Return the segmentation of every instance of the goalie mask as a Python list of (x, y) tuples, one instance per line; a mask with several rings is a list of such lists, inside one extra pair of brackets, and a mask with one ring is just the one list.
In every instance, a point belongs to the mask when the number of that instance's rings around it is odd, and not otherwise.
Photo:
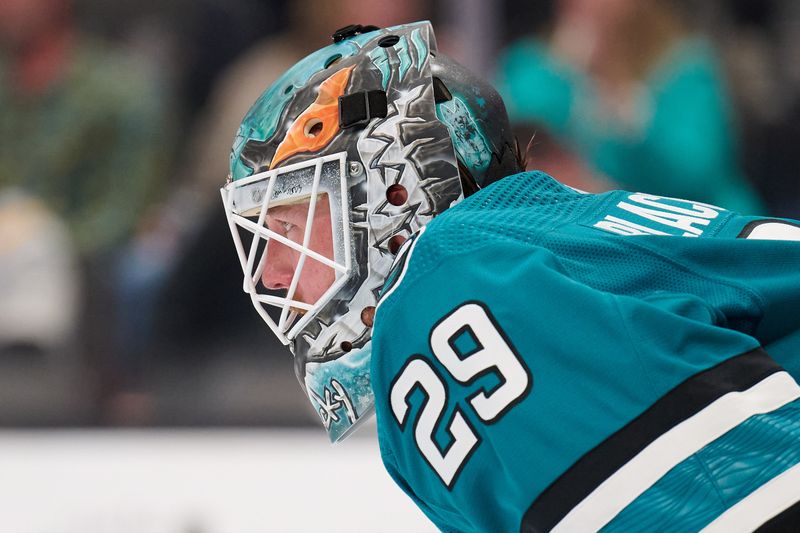
[(334, 43), (297, 63), (258, 99), (241, 124), (232, 147), (229, 182), (222, 189), (223, 202), (244, 276), (242, 287), (267, 325), (294, 353), (296, 374), (333, 441), (342, 439), (373, 411), (373, 399), (369, 374), (372, 320), (380, 291), (400, 245), (439, 213), (488, 183), (519, 170), (504, 106), (494, 89), (451, 60), (437, 53), (431, 24), (423, 22), (382, 29), (350, 25), (334, 34)]

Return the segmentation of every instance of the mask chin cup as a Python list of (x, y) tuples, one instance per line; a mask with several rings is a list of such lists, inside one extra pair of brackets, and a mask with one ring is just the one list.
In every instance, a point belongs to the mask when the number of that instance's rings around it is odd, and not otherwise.
[(304, 385), (309, 399), (327, 432), (332, 443), (340, 442), (356, 431), (374, 413), (374, 399), (370, 379), (371, 341), (363, 347), (352, 351), (334, 360), (319, 363), (315, 362), (306, 362), (305, 367)]

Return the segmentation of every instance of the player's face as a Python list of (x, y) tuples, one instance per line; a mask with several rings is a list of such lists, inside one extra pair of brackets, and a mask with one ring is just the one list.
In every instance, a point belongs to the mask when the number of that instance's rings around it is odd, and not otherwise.
[[(276, 290), (289, 290), (301, 256), (299, 252), (275, 240), (271, 239), (261, 278), (262, 282), (267, 289)], [(301, 203), (270, 208), (265, 219), (269, 229), (299, 244), (303, 243), (308, 224), (309, 200)], [(335, 273), (332, 268), (310, 257), (306, 257), (293, 299), (310, 304), (315, 304), (335, 281)], [(316, 202), (307, 248), (329, 259), (333, 259), (333, 244), (330, 206), (326, 195), (321, 195)]]

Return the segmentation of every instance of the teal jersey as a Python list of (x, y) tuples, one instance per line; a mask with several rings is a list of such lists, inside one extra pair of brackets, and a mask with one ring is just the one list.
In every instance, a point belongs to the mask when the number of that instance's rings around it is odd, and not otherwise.
[(510, 175), (445, 212), (404, 245), (383, 290), (375, 320), (371, 371), (382, 456), (389, 473), (437, 526), (445, 531), (648, 531), (745, 530), (800, 521), (800, 389), (794, 379), (800, 374), (800, 225), (795, 221), (746, 217), (707, 204), (620, 191), (590, 196), (567, 188), (543, 173)]

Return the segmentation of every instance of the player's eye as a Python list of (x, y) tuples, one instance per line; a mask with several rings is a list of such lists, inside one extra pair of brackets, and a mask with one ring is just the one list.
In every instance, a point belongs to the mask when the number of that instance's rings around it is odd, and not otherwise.
[(286, 221), (279, 221), (279, 223), (281, 227), (285, 234), (287, 234), (293, 229), (297, 227), (296, 225)]

